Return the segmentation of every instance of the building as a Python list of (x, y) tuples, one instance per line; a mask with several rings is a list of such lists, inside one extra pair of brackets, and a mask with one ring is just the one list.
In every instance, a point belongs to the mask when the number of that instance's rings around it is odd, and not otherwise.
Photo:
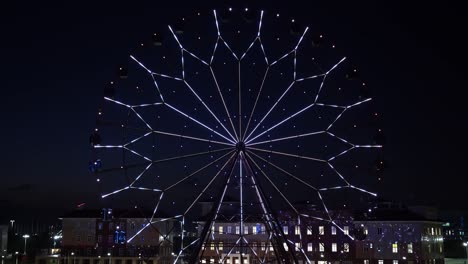
[(62, 230), (61, 253), (53, 256), (46, 256), (37, 258), (36, 263), (41, 264), (128, 264), (144, 263), (148, 264), (161, 263), (173, 263), (173, 240), (177, 234), (175, 221), (171, 219), (164, 220), (160, 218), (154, 218), (153, 221), (158, 223), (148, 224), (152, 214), (135, 210), (127, 211), (107, 209), (101, 210), (79, 210), (62, 217)]
[(366, 264), (414, 264), (418, 263), (425, 264), (444, 264), (443, 230), (442, 222), (425, 218), (408, 210), (400, 209), (390, 209), (382, 210), (378, 209), (373, 212), (363, 216), (357, 217), (354, 221), (355, 229), (362, 228), (364, 235), (362, 239), (356, 239), (356, 257), (357, 263)]
[[(279, 211), (277, 217), (289, 245), (282, 245), (287, 252), (292, 250), (299, 263), (328, 264), (444, 264), (444, 256), (442, 222), (424, 217), (412, 211), (399, 207), (378, 208), (365, 213), (342, 210), (328, 211), (334, 222), (322, 220), (328, 219), (328, 215), (309, 206), (301, 209), (300, 214), (300, 219), (290, 211)], [(210, 238), (204, 247), (202, 263), (217, 263), (221, 257), (224, 263), (231, 264), (240, 264), (240, 256), (244, 256), (243, 263), (250, 263), (255, 264), (275, 259), (275, 243), (270, 241), (264, 222), (258, 219), (246, 218), (242, 229), (239, 220), (233, 217), (231, 221), (217, 220), (212, 228)], [(202, 230), (206, 221), (198, 221), (198, 230)], [(241, 233), (246, 240), (239, 240)], [(435, 215), (432, 212), (424, 215)]]

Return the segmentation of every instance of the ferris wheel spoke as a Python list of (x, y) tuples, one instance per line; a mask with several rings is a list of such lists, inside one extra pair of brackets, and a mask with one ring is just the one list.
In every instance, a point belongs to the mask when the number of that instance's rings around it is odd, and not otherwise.
[(181, 111), (173, 106), (167, 103), (165, 103), (166, 106), (178, 113), (194, 122), (221, 137), (229, 142), (233, 144), (237, 144), (232, 140), (228, 138), (211, 128), (194, 118)]
[(362, 192), (365, 193), (369, 194), (375, 197), (377, 196), (377, 194), (366, 190), (362, 188), (356, 186), (352, 184), (347, 180), (344, 177), (331, 163), (332, 162), (327, 162), (328, 166), (345, 182), (348, 187)]
[(186, 215), (198, 201), (200, 198), (211, 185), (221, 172), (232, 159), (235, 155), (236, 157), (236, 153), (234, 153), (224, 164), (221, 168), (214, 176), (204, 188), (195, 199), (191, 204), (185, 211), (183, 215)]
[(255, 166), (267, 180), (277, 192), (283, 199), (291, 208), (296, 214), (299, 214), (298, 210), (295, 208), (289, 200), (277, 186), (270, 178), (261, 168), (255, 161), (248, 156), (247, 156), (249, 161), (251, 161)]
[(325, 160), (312, 157), (304, 156), (296, 154), (287, 153), (264, 149), (259, 148), (255, 148), (250, 146), (246, 148), (249, 150), (253, 150), (268, 153), (285, 156), (290, 157), (294, 157), (294, 158), (310, 160), (318, 162), (322, 162), (326, 163), (327, 161)]
[(128, 243), (132, 242), (134, 238), (135, 238), (139, 235), (146, 229), (152, 225), (153, 225), (157, 223), (164, 222), (171, 220), (177, 219), (181, 217), (181, 215), (177, 216), (166, 218), (161, 219), (153, 221), (149, 221), (141, 228), (131, 237), (127, 240), (127, 244)]
[[(247, 155), (249, 156), (249, 153), (253, 155), (257, 158), (268, 164), (274, 168), (278, 170), (284, 174), (294, 179), (298, 182), (299, 182), (316, 191), (317, 191), (317, 188), (289, 172), (282, 168), (256, 154), (255, 153), (248, 150), (246, 154)], [(251, 159), (253, 158), (251, 157), (250, 157)]]
[(268, 116), (274, 109), (276, 106), (282, 99), (293, 86), (295, 82), (293, 80), (288, 87), (279, 98), (280, 99), (277, 99), (273, 105), (263, 117), (259, 122), (248, 135), (246, 138), (246, 142), (248, 141), (250, 137)]
[(233, 150), (225, 154), (213, 161), (207, 164), (196, 171), (183, 178), (175, 183), (169, 186), (164, 189), (164, 192), (166, 192), (175, 187), (181, 183), (192, 177), (202, 171), (211, 166), (228, 155), (234, 152), (233, 151)]
[(270, 68), (271, 67), (267, 66), (262, 82), (260, 86), (259, 91), (256, 97), (256, 99), (255, 101), (246, 126), (244, 136), (245, 138), (245, 133), (248, 131), (250, 124), (251, 121), (257, 105), (260, 95), (264, 86), (265, 81), (269, 71)]
[(250, 243), (245, 237), (244, 235), (242, 238), (247, 245), (250, 250), (254, 255), (257, 260), (261, 263), (263, 263), (262, 260), (257, 253), (250, 244)]
[(330, 72), (331, 72), (340, 64), (347, 58), (345, 57), (343, 57), (340, 61), (330, 68), (324, 75), (324, 77), (317, 92), (314, 102), (315, 104), (318, 101), (320, 93), (321, 93), (325, 80)]
[(192, 92), (202, 104), (207, 110), (215, 119), (225, 131), (226, 131), (233, 141), (237, 140), (233, 137), (233, 136), (229, 131), (222, 123), (214, 113), (206, 104), (199, 96), (190, 85), (187, 81), (184, 80), (184, 82), (186, 85)]
[(228, 109), (219, 85), (216, 77), (212, 67), (210, 65), (210, 71), (218, 91), (218, 93), (220, 97), (227, 115), (228, 119), (229, 120), (235, 136), (238, 142), (239, 138), (237, 134), (236, 129), (235, 127), (229, 111)]
[(162, 131), (154, 130), (153, 129), (152, 133), (169, 136), (183, 138), (210, 143), (212, 143), (230, 146), (236, 146), (234, 145), (235, 144), (218, 141), (207, 139), (196, 137), (178, 134)]
[(305, 137), (326, 133), (326, 131), (315, 131), (317, 132), (313, 132), (301, 134), (290, 136), (272, 139), (267, 140), (258, 142), (251, 143), (247, 143), (246, 145), (247, 147), (257, 145), (264, 144), (291, 139), (295, 139)]

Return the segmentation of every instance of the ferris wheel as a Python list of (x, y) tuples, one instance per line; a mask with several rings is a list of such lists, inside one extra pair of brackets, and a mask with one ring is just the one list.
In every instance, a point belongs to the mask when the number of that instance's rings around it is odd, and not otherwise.
[[(213, 227), (217, 222), (228, 221), (239, 223), (240, 232), (231, 249), (218, 250), (220, 264), (239, 244), (253, 251), (243, 231), (244, 225), (253, 219), (263, 224), (272, 243), (283, 244), (292, 252), (294, 245), (287, 240), (282, 232), (275, 212), (288, 209), (299, 219), (311, 218), (329, 223), (343, 230), (330, 213), (330, 207), (349, 206), (353, 194), (376, 197), (368, 168), (382, 145), (381, 131), (374, 125), (379, 115), (372, 110), (372, 101), (367, 83), (360, 78), (359, 72), (343, 53), (343, 49), (321, 33), (279, 13), (270, 13), (258, 10), (227, 8), (180, 18), (173, 24), (153, 34), (150, 39), (139, 44), (129, 57), (129, 64), (118, 68), (119, 78), (105, 86), (103, 105), (99, 108), (97, 127), (89, 139), (94, 153), (90, 168), (99, 183), (102, 198), (120, 206), (151, 207), (151, 215), (145, 225), (128, 240), (133, 240), (144, 230), (161, 221), (177, 220), (180, 224), (181, 237), (174, 263), (190, 251), (192, 263), (201, 260), (206, 242), (217, 237)], [(206, 221), (199, 237), (188, 243), (184, 237), (188, 221), (201, 217)], [(303, 213), (296, 205), (296, 201), (305, 201), (316, 206), (318, 214)], [(198, 207), (198, 203), (209, 201), (212, 207), (202, 215)]]

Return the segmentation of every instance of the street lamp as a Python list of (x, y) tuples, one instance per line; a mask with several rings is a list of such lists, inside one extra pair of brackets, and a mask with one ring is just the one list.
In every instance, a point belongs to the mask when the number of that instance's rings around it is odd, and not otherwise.
[(72, 264), (76, 263), (75, 262), (75, 256), (74, 258), (75, 253), (73, 252), (71, 252), (72, 260)]
[(26, 255), (27, 240), (29, 237), (30, 239), (30, 235), (29, 234), (24, 234), (26, 235), (23, 235), (24, 240), (25, 239), (24, 251), (24, 255)]
[(19, 256), (18, 257), (19, 252), (17, 251), (15, 252), (16, 260), (16, 264), (18, 264), (18, 260)]
[(467, 263), (468, 258), (468, 242), (463, 242), (463, 246), (465, 247), (466, 254), (466, 258), (467, 260), (465, 260), (465, 264)]
[(109, 264), (112, 264), (111, 253), (110, 252), (106, 254), (109, 256)]

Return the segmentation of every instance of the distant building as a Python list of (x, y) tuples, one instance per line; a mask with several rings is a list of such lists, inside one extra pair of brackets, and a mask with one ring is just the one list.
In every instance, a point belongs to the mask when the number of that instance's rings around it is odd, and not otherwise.
[[(161, 263), (173, 263), (173, 240), (177, 233), (173, 231), (176, 226), (174, 220), (161, 221), (148, 225), (151, 214), (138, 211), (121, 211), (109, 209), (100, 210), (79, 210), (62, 217), (62, 247), (60, 255), (53, 257), (39, 257), (35, 262), (40, 264), (135, 264), (144, 262), (148, 264)], [(154, 222), (162, 219), (154, 218)]]

